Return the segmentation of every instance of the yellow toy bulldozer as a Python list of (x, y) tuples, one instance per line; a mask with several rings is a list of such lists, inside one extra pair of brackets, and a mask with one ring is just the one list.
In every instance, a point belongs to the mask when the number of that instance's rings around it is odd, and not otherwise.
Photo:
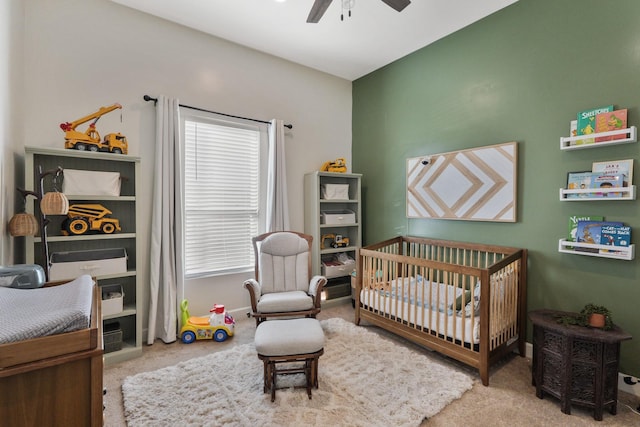
[(339, 158), (334, 161), (329, 161), (324, 163), (319, 171), (338, 172), (343, 173), (347, 171), (346, 162), (347, 161), (343, 158)]

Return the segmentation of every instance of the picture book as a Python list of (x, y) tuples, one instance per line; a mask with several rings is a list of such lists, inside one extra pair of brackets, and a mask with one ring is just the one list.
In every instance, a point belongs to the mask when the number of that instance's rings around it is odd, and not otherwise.
[[(631, 243), (631, 226), (614, 226), (606, 225), (601, 227), (601, 235), (600, 244), (604, 245), (629, 247)], [(600, 249), (600, 253), (616, 253), (621, 251), (605, 249)]]
[(633, 159), (628, 159), (624, 160), (617, 160), (598, 162), (594, 162), (592, 165), (592, 172), (596, 173), (619, 174), (624, 174), (623, 187), (628, 187), (632, 185), (633, 181)]
[[(591, 188), (592, 171), (580, 171), (578, 172), (569, 172), (567, 176), (567, 184), (566, 189), (570, 190), (587, 189)], [(592, 193), (578, 193), (574, 194), (570, 193), (566, 194), (566, 198), (570, 199), (583, 198), (588, 198)]]
[[(573, 137), (577, 136), (577, 120), (572, 120), (570, 123), (570, 130), (569, 137)], [(576, 145), (576, 141), (572, 141), (571, 140), (570, 145)]]
[[(598, 244), (599, 246), (601, 239), (601, 231), (603, 226), (621, 226), (624, 224), (620, 222), (594, 221), (588, 220), (590, 221), (578, 221), (576, 232), (576, 241), (581, 243)], [(576, 247), (575, 251), (599, 253), (599, 248), (588, 248)]]
[(567, 241), (576, 241), (577, 228), (579, 221), (600, 221), (600, 222), (604, 221), (604, 216), (569, 216), (569, 223), (568, 236)]
[[(602, 113), (596, 115), (595, 124), (595, 132), (599, 133), (617, 130), (626, 129), (627, 127), (627, 108), (610, 112)], [(595, 138), (595, 142), (611, 141), (628, 138), (626, 133), (620, 133), (622, 134)]]
[[(625, 182), (624, 174), (619, 174), (603, 172), (602, 173), (594, 172), (591, 175), (590, 189), (615, 188), (625, 187)], [(595, 198), (616, 197), (620, 197), (624, 194), (620, 192), (596, 192), (588, 194)]]
[[(610, 112), (614, 110), (613, 105), (608, 106), (600, 107), (582, 111), (577, 114), (577, 135), (587, 135), (595, 133), (595, 119), (597, 114), (603, 113)], [(595, 143), (595, 139), (585, 139), (576, 141), (576, 145), (586, 144), (590, 144)]]

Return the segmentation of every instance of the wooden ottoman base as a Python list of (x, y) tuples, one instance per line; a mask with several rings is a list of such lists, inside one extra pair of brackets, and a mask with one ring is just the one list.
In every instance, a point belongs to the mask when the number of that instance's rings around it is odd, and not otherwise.
[[(309, 399), (313, 397), (311, 391), (312, 387), (318, 388), (318, 379), (317, 375), (318, 361), (319, 357), (324, 353), (322, 349), (315, 353), (298, 355), (280, 356), (266, 356), (258, 354), (258, 357), (263, 360), (264, 368), (264, 383), (263, 392), (271, 391), (271, 401), (275, 401), (275, 394), (277, 387), (276, 381), (277, 375), (284, 375), (297, 374), (301, 373), (305, 374), (306, 382), (304, 388), (306, 388)], [(278, 368), (277, 365), (281, 363), (293, 363), (302, 361), (302, 365), (295, 367)]]
[[(270, 392), (272, 403), (275, 399), (275, 394), (277, 387), (277, 375), (304, 374), (306, 379), (304, 387), (306, 390), (310, 400), (312, 396), (311, 391), (312, 387), (318, 388), (318, 358), (323, 354), (324, 336), (322, 329), (318, 320), (311, 318), (302, 319), (272, 320), (260, 323), (256, 330), (255, 343), (259, 359), (263, 361), (263, 373), (264, 377), (263, 392)], [(279, 368), (279, 364), (287, 364)]]

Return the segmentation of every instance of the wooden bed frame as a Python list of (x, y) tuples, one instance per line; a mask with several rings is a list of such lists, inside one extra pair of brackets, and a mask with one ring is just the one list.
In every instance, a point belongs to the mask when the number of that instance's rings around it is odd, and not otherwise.
[[(103, 425), (103, 350), (100, 290), (94, 284), (90, 328), (0, 345), (0, 424), (15, 426), (33, 426), (56, 425), (62, 426), (95, 427)], [(56, 286), (67, 282), (50, 282), (44, 286)]]
[[(517, 348), (521, 357), (525, 357), (526, 327), (526, 293), (527, 249), (414, 237), (397, 237), (359, 249), (357, 264), (355, 299), (355, 322), (358, 326), (363, 320), (478, 369), (483, 385), (489, 385), (489, 366)], [(473, 308), (469, 306), (466, 312), (450, 298), (447, 304), (449, 315), (443, 314), (442, 305), (431, 305), (430, 296), (423, 291), (394, 288), (417, 277), (429, 279), (425, 283), (434, 283), (433, 290), (445, 285), (447, 289), (454, 289), (462, 295), (467, 290), (470, 297), (472, 288), (479, 293)], [(463, 333), (460, 339), (456, 330), (456, 322), (475, 322), (479, 335), (475, 341)], [(456, 334), (453, 338), (440, 331), (452, 328)], [(407, 305), (407, 301), (425, 301), (425, 303)], [(394, 297), (396, 290), (399, 296), (404, 290), (404, 299)]]

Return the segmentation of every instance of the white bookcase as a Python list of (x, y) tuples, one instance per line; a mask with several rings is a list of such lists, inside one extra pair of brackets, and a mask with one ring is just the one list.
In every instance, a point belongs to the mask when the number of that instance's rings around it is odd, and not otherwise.
[[(140, 356), (142, 352), (141, 286), (136, 269), (139, 265), (137, 257), (140, 252), (137, 237), (137, 201), (140, 158), (128, 155), (37, 147), (25, 147), (25, 188), (35, 191), (40, 171), (53, 170), (57, 168), (93, 171), (118, 172), (122, 178), (121, 183), (121, 191), (119, 196), (101, 196), (65, 194), (71, 203), (96, 203), (101, 204), (113, 212), (112, 218), (118, 218), (122, 231), (111, 234), (64, 235), (61, 231), (62, 223), (67, 216), (48, 216), (47, 239), (50, 254), (55, 252), (82, 251), (100, 249), (125, 248), (127, 256), (127, 272), (96, 277), (100, 286), (121, 284), (123, 292), (123, 311), (103, 317), (103, 327), (117, 322), (122, 333), (122, 349), (105, 354), (105, 363), (109, 364)], [(39, 264), (45, 267), (48, 260), (43, 259), (42, 240), (38, 237), (26, 237), (26, 262)], [(26, 211), (38, 215), (39, 204), (32, 198), (27, 198)], [(43, 193), (53, 190), (53, 182), (46, 178), (43, 183)], [(57, 189), (62, 191), (61, 184)]]
[[(325, 266), (339, 255), (343, 253), (356, 262), (357, 250), (362, 245), (361, 184), (361, 174), (346, 173), (316, 172), (305, 174), (304, 181), (305, 233), (313, 236), (312, 253), (312, 264), (313, 274), (321, 274), (326, 276), (328, 280), (323, 297), (327, 300), (342, 298), (351, 298), (351, 272), (355, 270), (355, 263), (335, 266)], [(348, 188), (344, 197), (334, 198), (325, 198), (322, 190), (325, 185), (339, 186), (343, 189)], [(331, 246), (339, 237), (348, 238), (349, 242), (346, 246), (336, 247)]]

